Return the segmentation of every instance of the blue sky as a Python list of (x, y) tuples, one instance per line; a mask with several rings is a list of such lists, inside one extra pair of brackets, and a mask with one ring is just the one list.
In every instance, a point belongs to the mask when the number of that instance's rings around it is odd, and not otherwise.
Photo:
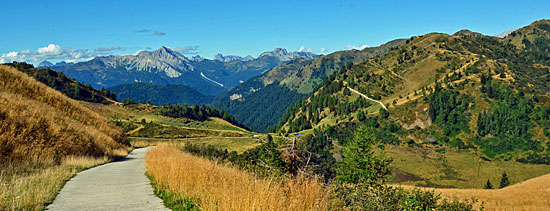
[(0, 4), (0, 16), (3, 21), (0, 37), (0, 62), (15, 58), (34, 63), (44, 59), (55, 61), (63, 60), (82, 61), (98, 55), (119, 54), (133, 54), (140, 50), (157, 49), (162, 46), (170, 46), (189, 56), (197, 54), (210, 59), (218, 52), (226, 55), (257, 56), (261, 53), (279, 47), (294, 51), (301, 50), (325, 54), (335, 51), (364, 46), (375, 46), (397, 38), (406, 38), (431, 32), (453, 33), (464, 28), (490, 35), (498, 34), (506, 30), (519, 28), (539, 19), (550, 19), (550, 1), (544, 1), (365, 1), (344, 0), (326, 1), (287, 1), (283, 0), (273, 1), (144, 1), (100, 0), (78, 1), (27, 1), (23, 0), (13, 1), (3, 0)]

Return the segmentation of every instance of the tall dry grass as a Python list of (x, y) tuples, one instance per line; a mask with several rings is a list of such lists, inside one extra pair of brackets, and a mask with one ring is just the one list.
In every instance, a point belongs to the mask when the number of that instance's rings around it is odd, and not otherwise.
[(199, 207), (204, 210), (328, 210), (331, 203), (330, 194), (323, 184), (311, 179), (292, 179), (284, 181), (278, 181), (256, 178), (248, 173), (237, 169), (202, 158), (192, 156), (179, 150), (172, 145), (162, 144), (157, 147), (148, 151), (146, 155), (146, 165), (148, 174), (153, 177), (158, 184), (159, 189), (178, 195), (182, 198), (195, 198)]
[(111, 151), (129, 146), (121, 130), (116, 127), (99, 114), (94, 112), (73, 100), (11, 67), (0, 65), (0, 161), (13, 160), (28, 160), (28, 158), (38, 158), (42, 160), (55, 160), (60, 161), (65, 155), (79, 155), (102, 156)]
[[(459, 199), (464, 200), (474, 198), (478, 199), (484, 206), (485, 210), (491, 211), (496, 210), (550, 210), (550, 174), (541, 176), (501, 189), (452, 189), (430, 188), (422, 188), (423, 190), (434, 191), (441, 194), (444, 198), (453, 199)], [(407, 188), (413, 188), (409, 186), (404, 186)], [(498, 181), (493, 181), (494, 185), (494, 184)]]
[(109, 161), (108, 157), (101, 157), (97, 158), (89, 157), (82, 157), (68, 156), (63, 159), (60, 165), (56, 165), (45, 163), (38, 165), (35, 163), (20, 163), (20, 165), (11, 165), (5, 168), (0, 171), (0, 210), (42, 210), (46, 204), (52, 202), (67, 180), (83, 169), (89, 168)]

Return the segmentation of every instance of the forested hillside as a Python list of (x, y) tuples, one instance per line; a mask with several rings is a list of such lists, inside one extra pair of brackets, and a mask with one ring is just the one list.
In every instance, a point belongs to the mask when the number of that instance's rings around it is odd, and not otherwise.
[[(469, 148), (478, 149), (489, 159), (514, 159), (529, 163), (549, 163), (550, 111), (550, 62), (550, 44), (550, 20), (541, 20), (521, 29), (502, 39), (463, 31), (454, 35), (433, 33), (408, 39), (405, 44), (377, 58), (370, 59), (360, 64), (348, 65), (324, 80), (306, 100), (301, 100), (287, 109), (276, 129), (282, 133), (295, 132), (315, 128), (326, 130), (341, 142), (346, 142), (346, 131), (359, 125), (365, 125), (376, 131), (376, 137), (384, 143), (401, 144), (430, 143), (455, 147), (463, 149)], [(351, 91), (352, 89), (369, 96), (371, 101)], [(380, 100), (389, 110), (384, 109), (374, 100)]]
[(133, 99), (134, 101), (141, 102), (150, 102), (155, 105), (163, 105), (168, 103), (173, 104), (208, 104), (213, 100), (213, 96), (205, 95), (185, 85), (163, 84), (141, 83), (133, 83), (129, 84), (121, 84), (107, 89), (116, 94), (118, 99), (121, 100), (127, 98)]
[(316, 86), (327, 76), (333, 72), (348, 64), (355, 63), (359, 63), (371, 58), (379, 56), (391, 49), (404, 43), (404, 39), (397, 39), (377, 47), (366, 48), (362, 51), (354, 50), (341, 51), (311, 59), (299, 57), (286, 62), (264, 73), (249, 80), (227, 92), (218, 96), (214, 102), (213, 105), (235, 115), (238, 120), (252, 129), (252, 130), (264, 132), (270, 126), (274, 126), (282, 115), (287, 107), (293, 104), (299, 99), (311, 93)]

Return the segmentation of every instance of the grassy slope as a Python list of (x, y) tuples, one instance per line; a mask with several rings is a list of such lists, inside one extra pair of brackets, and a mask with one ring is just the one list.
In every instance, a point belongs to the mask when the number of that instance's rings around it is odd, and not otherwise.
[(69, 98), (22, 73), (10, 67), (0, 66), (0, 115), (2, 123), (0, 127), (0, 141), (2, 148), (1, 160), (26, 160), (30, 158), (37, 160), (46, 159), (58, 159), (68, 155), (93, 155), (97, 156), (108, 155), (114, 150), (121, 148), (126, 144), (123, 133), (115, 127), (102, 116), (83, 106), (78, 102)]
[(0, 65), (0, 185), (0, 210), (18, 210), (22, 209), (31, 210), (39, 210), (54, 199), (56, 194), (62, 187), (65, 181), (83, 169), (108, 161), (109, 156), (123, 156), (126, 152), (127, 142), (122, 132), (100, 115), (83, 106), (78, 102), (69, 98), (11, 67)]
[(211, 118), (205, 121), (199, 121), (183, 118), (176, 119), (159, 115), (156, 112), (158, 107), (144, 104), (122, 105), (109, 105), (91, 104), (87, 103), (86, 106), (105, 115), (110, 120), (116, 122), (120, 122), (120, 126), (124, 128), (133, 146), (147, 146), (156, 145), (166, 142), (177, 143), (186, 142), (212, 145), (230, 151), (242, 152), (255, 147), (259, 144), (260, 135), (236, 126), (222, 119), (216, 118)]
[[(459, 150), (455, 148), (447, 147), (423, 147), (422, 148), (401, 146), (385, 145), (385, 155), (393, 159), (391, 166), (393, 169), (393, 174), (392, 183), (430, 187), (476, 188), (483, 188), (488, 178), (497, 186), (502, 173), (505, 172), (510, 176), (512, 184), (542, 175), (550, 173), (550, 169), (547, 165), (541, 164), (524, 164), (514, 161), (495, 160), (489, 161), (481, 159), (479, 154), (471, 150)], [(442, 148), (446, 151), (442, 152), (438, 152), (435, 150), (441, 151)]]

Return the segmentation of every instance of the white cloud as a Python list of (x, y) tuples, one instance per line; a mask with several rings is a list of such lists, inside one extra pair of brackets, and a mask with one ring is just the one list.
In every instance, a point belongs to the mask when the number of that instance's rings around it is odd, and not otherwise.
[(369, 45), (364, 44), (360, 46), (348, 45), (347, 45), (344, 47), (348, 50), (354, 49), (357, 50), (362, 50), (370, 46), (367, 46)]
[(48, 46), (40, 48), (37, 50), (38, 54), (43, 54), (54, 55), (62, 53), (63, 49), (58, 45), (53, 44), (49, 44)]
[(5, 55), (8, 57), (16, 57), (18, 54), (18, 52), (9, 52), (9, 53)]
[(14, 61), (36, 63), (47, 60), (62, 60), (68, 62), (75, 62), (86, 61), (98, 56), (106, 55), (108, 53), (113, 50), (120, 50), (121, 48), (117, 46), (98, 48), (93, 51), (86, 49), (82, 49), (62, 48), (61, 46), (54, 44), (49, 44), (48, 46), (39, 48), (35, 51), (31, 50), (22, 50), (17, 52), (13, 52), (5, 53), (0, 56), (0, 63), (5, 63)]
[(299, 47), (298, 52), (308, 52), (317, 54), (324, 53), (328, 51), (326, 48), (322, 48), (318, 50), (315, 50), (311, 48), (308, 48), (302, 45), (302, 46)]
[(121, 50), (123, 49), (119, 46), (112, 46), (108, 47), (105, 47), (97, 48), (93, 51), (100, 52), (107, 52), (117, 50)]
[(494, 35), (494, 36), (499, 38), (503, 38), (507, 36), (513, 32), (517, 30), (518, 29), (510, 29), (508, 30), (507, 30), (499, 34)]
[(198, 54), (198, 50), (199, 46), (185, 46), (181, 47), (167, 47), (173, 50), (182, 53), (180, 54), (192, 55), (196, 55)]
[(164, 32), (159, 31), (155, 31), (153, 35), (162, 36), (166, 35), (166, 33)]
[(297, 51), (300, 52), (312, 52), (313, 51), (312, 48), (307, 48), (303, 46), (300, 46), (299, 50)]

